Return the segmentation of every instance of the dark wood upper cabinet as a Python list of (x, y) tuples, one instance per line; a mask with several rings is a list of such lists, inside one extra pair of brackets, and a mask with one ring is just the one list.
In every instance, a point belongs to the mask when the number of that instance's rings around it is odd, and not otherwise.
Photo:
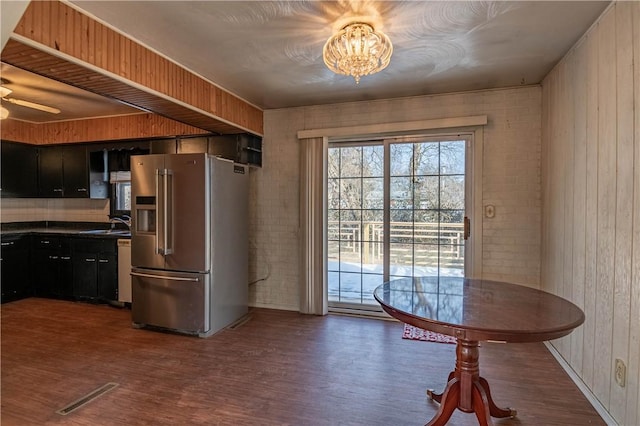
[(89, 196), (89, 176), (87, 156), (87, 151), (85, 146), (52, 146), (50, 147), (41, 147), (39, 153), (39, 196), (46, 198), (85, 198)]
[(89, 167), (86, 146), (63, 146), (63, 190), (65, 198), (87, 198), (89, 195)]
[(62, 149), (62, 146), (39, 148), (39, 167), (38, 171), (39, 181), (39, 189), (38, 193), (39, 197), (52, 198), (56, 197), (59, 198), (63, 197), (63, 184)]
[(2, 141), (0, 144), (1, 150), (0, 156), (1, 160), (0, 193), (3, 198), (30, 198), (38, 196), (38, 154), (37, 147), (27, 144)]

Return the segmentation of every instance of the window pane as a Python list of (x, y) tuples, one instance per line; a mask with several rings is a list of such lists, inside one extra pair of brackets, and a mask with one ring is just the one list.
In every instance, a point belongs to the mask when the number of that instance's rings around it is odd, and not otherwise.
[(339, 242), (335, 241), (327, 241), (327, 252), (328, 270), (335, 271), (339, 270)]
[(328, 179), (328, 189), (327, 187), (328, 195), (328, 208), (333, 209), (338, 209), (340, 206), (340, 179)]
[(362, 147), (348, 147), (346, 148), (340, 148), (341, 157), (340, 168), (340, 177), (360, 177), (362, 174)]
[(413, 238), (413, 212), (405, 210), (392, 210), (390, 213), (390, 242), (410, 243)]
[(345, 302), (349, 302), (360, 303), (362, 296), (362, 285), (361, 281), (362, 277), (360, 273), (350, 273), (340, 272), (340, 301)]
[(413, 144), (390, 144), (390, 176), (410, 176), (412, 173)]
[(328, 284), (328, 300), (333, 301), (339, 301), (340, 289), (340, 278), (339, 280), (340, 274), (337, 272), (328, 272), (327, 276)]
[(362, 176), (367, 177), (384, 177), (384, 148), (381, 144), (377, 146), (364, 146), (362, 149), (362, 154), (363, 156), (362, 161), (363, 167), (362, 172)]
[(329, 178), (334, 178), (339, 177), (340, 173), (339, 174), (340, 158), (340, 150), (338, 149), (330, 148), (328, 151), (328, 157), (327, 161), (328, 161), (327, 165), (328, 169), (327, 173)]
[(413, 209), (413, 179), (410, 177), (392, 177), (390, 180), (390, 207), (393, 209)]
[(439, 142), (426, 142), (424, 143), (416, 143), (414, 152), (415, 160), (415, 175), (437, 175), (439, 171)]
[(377, 304), (373, 296), (373, 292), (375, 288), (383, 284), (383, 276), (380, 274), (375, 274), (363, 273), (362, 278), (362, 302), (369, 304)]
[(361, 240), (361, 210), (340, 210), (340, 241), (354, 243)]
[(438, 244), (439, 230), (439, 225), (438, 220), (440, 216), (437, 210), (418, 210), (414, 212), (414, 242), (418, 244)]
[(453, 141), (449, 142), (440, 142), (440, 175), (456, 174), (463, 175), (465, 172), (465, 141)]
[(361, 267), (360, 242), (339, 242), (340, 252), (340, 271), (356, 272), (360, 273)]
[(431, 176), (427, 177), (421, 177), (415, 178), (415, 188), (414, 203), (416, 209), (435, 209), (439, 208), (439, 180), (438, 176)]
[(359, 178), (347, 178), (345, 179), (340, 179), (340, 208), (345, 209), (358, 209), (362, 208), (361, 200), (362, 180)]
[(363, 196), (363, 208), (368, 209), (382, 209), (383, 207), (384, 183), (383, 178), (366, 178), (362, 180)]
[(438, 276), (439, 258), (439, 245), (416, 244), (414, 248), (415, 252), (415, 261), (414, 276)]
[(389, 256), (390, 258), (390, 274), (397, 275), (411, 276), (413, 271), (413, 248), (412, 244), (397, 244), (391, 243)]
[(440, 209), (464, 209), (464, 199), (465, 195), (464, 180), (464, 176), (457, 175), (455, 176), (444, 176), (440, 177)]

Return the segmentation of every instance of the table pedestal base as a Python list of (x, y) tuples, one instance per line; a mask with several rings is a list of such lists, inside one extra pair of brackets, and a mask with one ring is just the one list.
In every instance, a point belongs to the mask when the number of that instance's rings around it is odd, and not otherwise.
[(454, 371), (450, 373), (446, 387), (442, 394), (435, 393), (431, 390), (426, 391), (429, 397), (440, 404), (439, 410), (427, 426), (438, 426), (445, 425), (456, 408), (467, 413), (475, 413), (480, 425), (485, 426), (493, 425), (491, 417), (501, 418), (517, 416), (517, 411), (509, 408), (503, 409), (498, 407), (493, 401), (487, 380), (479, 376), (479, 345), (478, 341), (458, 339), (456, 350), (456, 366)]

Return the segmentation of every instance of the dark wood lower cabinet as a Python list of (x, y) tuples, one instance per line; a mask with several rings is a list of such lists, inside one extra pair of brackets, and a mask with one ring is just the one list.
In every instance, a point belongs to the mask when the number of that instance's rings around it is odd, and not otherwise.
[(67, 299), (72, 297), (71, 285), (73, 277), (72, 250), (69, 238), (58, 236), (47, 236), (35, 235), (33, 238), (33, 245), (32, 268), (33, 272), (32, 281), (33, 294), (38, 297), (46, 297)]
[(118, 300), (118, 287), (117, 280), (118, 274), (117, 263), (117, 258), (116, 254), (101, 254), (98, 259), (98, 296), (104, 300), (111, 300), (113, 301)]
[(75, 239), (73, 244), (74, 248), (73, 295), (77, 298), (83, 299), (87, 298), (99, 300), (117, 300), (117, 239)]
[(0, 253), (1, 303), (20, 299), (29, 296), (31, 292), (30, 285), (30, 240), (29, 236), (14, 235), (7, 238), (2, 238)]
[(90, 253), (75, 253), (73, 264), (74, 269), (73, 278), (73, 293), (74, 297), (83, 298), (95, 298), (98, 296), (97, 285), (97, 269), (98, 271), (97, 255)]
[(1, 303), (7, 302), (31, 296), (71, 300), (75, 299), (100, 302), (117, 300), (117, 240), (113, 238), (89, 238), (36, 234), (34, 235), (14, 235), (2, 237), (1, 265), (2, 293)]

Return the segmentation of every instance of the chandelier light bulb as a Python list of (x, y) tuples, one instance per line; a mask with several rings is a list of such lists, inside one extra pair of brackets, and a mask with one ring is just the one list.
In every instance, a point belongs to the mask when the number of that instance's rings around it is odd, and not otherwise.
[(328, 39), (323, 48), (323, 59), (328, 68), (335, 73), (345, 75), (352, 75), (358, 85), (361, 77), (379, 72), (388, 66), (393, 49), (390, 39), (383, 32), (375, 31), (371, 25), (364, 23), (356, 22), (345, 26), (339, 32)]

